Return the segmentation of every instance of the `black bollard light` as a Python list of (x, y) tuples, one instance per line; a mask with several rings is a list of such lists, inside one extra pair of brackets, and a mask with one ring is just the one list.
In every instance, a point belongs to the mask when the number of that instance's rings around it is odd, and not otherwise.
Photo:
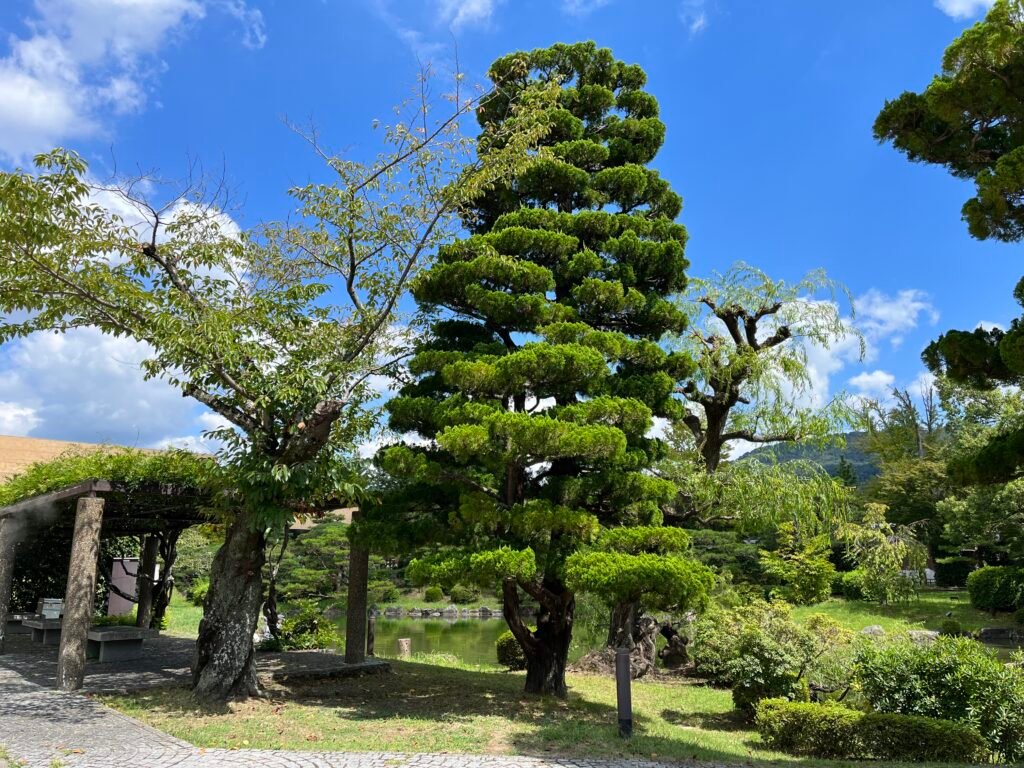
[(616, 661), (615, 665), (617, 690), (617, 703), (619, 735), (623, 738), (631, 738), (633, 731), (633, 721), (631, 697), (631, 674), (630, 653), (628, 649), (620, 647), (616, 651)]

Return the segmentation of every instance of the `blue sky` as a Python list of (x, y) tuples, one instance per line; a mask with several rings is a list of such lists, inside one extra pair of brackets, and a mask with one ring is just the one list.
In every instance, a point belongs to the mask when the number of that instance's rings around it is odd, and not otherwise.
[[(655, 165), (684, 197), (692, 273), (701, 275), (743, 259), (779, 278), (794, 279), (820, 266), (857, 296), (872, 358), (858, 363), (843, 349), (813, 356), (821, 398), (842, 389), (873, 394), (887, 384), (908, 385), (922, 373), (919, 351), (944, 328), (1008, 322), (1016, 313), (1010, 292), (1021, 271), (1017, 246), (971, 241), (958, 213), (972, 187), (936, 169), (912, 164), (871, 137), (871, 123), (886, 98), (927, 85), (948, 42), (986, 11), (986, 0), (649, 0), (347, 0), (5, 0), (0, 9), (0, 166), (9, 168), (58, 143), (79, 150), (101, 175), (114, 167), (158, 169), (167, 177), (183, 173), (188, 156), (227, 170), (241, 206), (233, 214), (242, 227), (288, 213), (287, 187), (324, 176), (322, 165), (283, 120), (315, 121), (327, 142), (360, 157), (377, 150), (371, 123), (407, 94), (421, 60), (445, 71), (456, 56), (472, 81), (480, 81), (491, 60), (513, 50), (592, 38), (645, 69), (669, 132)], [(142, 383), (137, 364), (145, 350), (81, 330), (68, 337), (35, 337), (0, 348), (0, 433), (149, 445), (195, 435), (211, 421), (159, 381)]]

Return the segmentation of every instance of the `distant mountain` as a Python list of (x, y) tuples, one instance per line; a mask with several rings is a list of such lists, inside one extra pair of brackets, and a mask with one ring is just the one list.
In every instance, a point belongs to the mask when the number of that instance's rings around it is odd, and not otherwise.
[(867, 434), (863, 432), (849, 432), (844, 435), (846, 446), (842, 447), (831, 445), (821, 448), (810, 444), (778, 443), (762, 446), (748, 453), (743, 457), (763, 461), (776, 461), (780, 463), (795, 460), (805, 460), (814, 462), (820, 465), (831, 475), (836, 475), (841, 459), (845, 458), (852, 465), (858, 486), (862, 486), (878, 475), (880, 471), (873, 456), (866, 449)]

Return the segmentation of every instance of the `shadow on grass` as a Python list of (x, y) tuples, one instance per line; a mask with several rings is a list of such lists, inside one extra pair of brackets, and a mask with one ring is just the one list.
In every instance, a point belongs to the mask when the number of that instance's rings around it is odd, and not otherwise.
[(698, 728), (703, 730), (728, 732), (745, 731), (749, 732), (753, 727), (740, 710), (732, 710), (728, 712), (704, 712), (686, 713), (670, 710), (664, 710), (661, 714), (662, 719), (671, 724), (689, 728)]
[[(299, 680), (270, 687), (270, 700), (257, 706), (267, 715), (276, 707), (323, 707), (326, 715), (381, 731), (384, 740), (395, 722), (414, 719), (443, 728), (470, 722), (476, 718), (488, 718), (487, 735), (494, 741), (474, 742), (476, 751), (573, 758), (598, 757), (665, 760), (698, 759), (727, 763), (749, 762), (750, 752), (741, 742), (742, 722), (728, 715), (709, 713), (688, 714), (656, 708), (644, 712), (638, 707), (634, 714), (635, 735), (631, 741), (619, 738), (613, 688), (596, 698), (590, 683), (579, 685), (565, 700), (523, 694), (523, 675), (442, 667), (414, 662), (393, 662), (393, 672), (348, 679)], [(232, 706), (201, 704), (185, 690), (164, 688), (123, 697), (134, 709), (194, 721), (230, 714)], [(728, 732), (727, 738), (736, 740), (735, 751), (704, 743), (708, 734), (695, 729)]]

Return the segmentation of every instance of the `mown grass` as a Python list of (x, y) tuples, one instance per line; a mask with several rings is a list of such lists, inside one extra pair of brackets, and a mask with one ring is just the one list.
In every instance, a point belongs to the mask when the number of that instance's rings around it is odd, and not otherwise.
[(632, 690), (636, 735), (627, 741), (617, 735), (614, 680), (586, 675), (569, 675), (570, 695), (567, 701), (523, 695), (523, 675), (461, 665), (440, 657), (428, 664), (421, 660), (392, 662), (391, 673), (352, 679), (307, 681), (272, 687), (269, 698), (214, 706), (198, 704), (184, 688), (169, 688), (102, 698), (107, 704), (200, 747), (343, 751), (436, 752), (584, 757), (641, 758), (671, 762), (696, 759), (724, 763), (782, 763), (815, 766), (847, 766), (856, 764), (793, 758), (767, 749), (733, 705), (729, 691), (702, 686), (677, 678), (635, 683)]
[(834, 599), (816, 605), (799, 607), (794, 610), (794, 617), (799, 621), (815, 613), (824, 613), (849, 629), (857, 632), (870, 625), (881, 625), (888, 633), (916, 629), (939, 630), (944, 622), (950, 619), (957, 620), (965, 631), (972, 631), (985, 627), (999, 627), (1012, 625), (1012, 618), (1008, 615), (999, 615), (995, 617), (971, 607), (966, 590), (924, 590), (914, 600), (885, 606), (861, 601)]
[(202, 617), (203, 610), (201, 606), (195, 606), (182, 594), (176, 591), (172, 594), (167, 613), (167, 627), (164, 631), (164, 634), (181, 637), (197, 638), (199, 624)]

